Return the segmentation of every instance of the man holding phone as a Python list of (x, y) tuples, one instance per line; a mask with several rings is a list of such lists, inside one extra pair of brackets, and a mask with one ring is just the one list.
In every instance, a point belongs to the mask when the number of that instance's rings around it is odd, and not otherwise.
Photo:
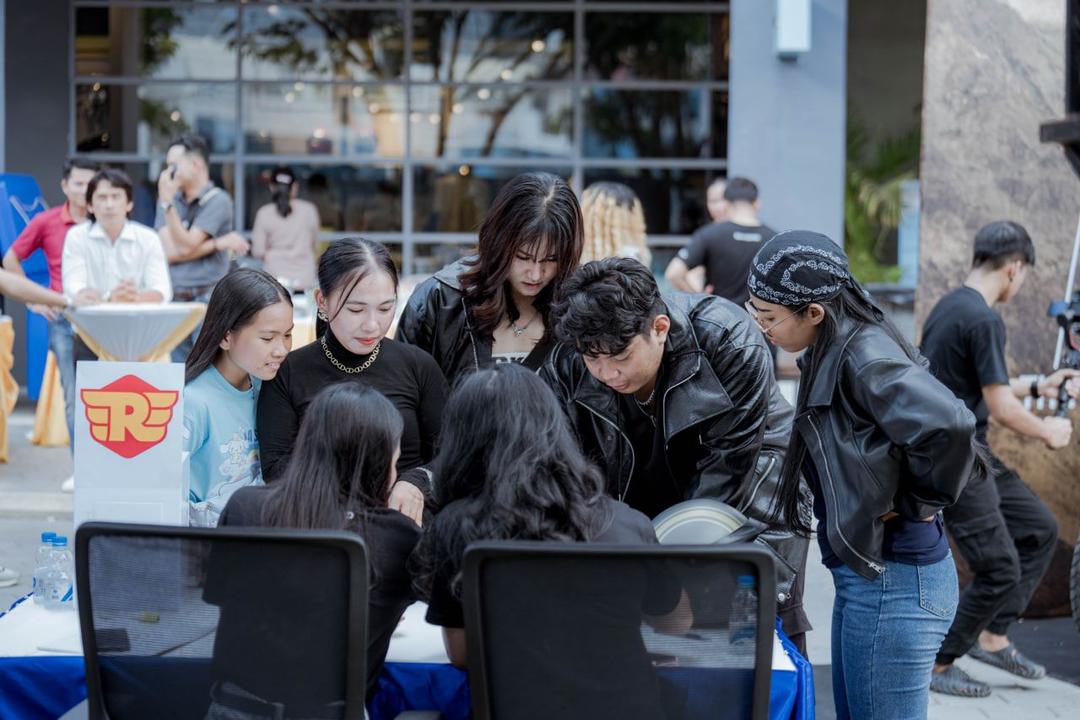
[[(230, 253), (245, 254), (249, 248), (243, 237), (233, 231), (233, 202), (230, 195), (211, 181), (209, 171), (209, 149), (205, 139), (195, 134), (184, 134), (171, 144), (166, 155), (166, 165), (158, 179), (158, 207), (155, 225), (161, 237), (169, 264), (175, 300), (179, 302), (207, 302), (215, 284), (229, 271)], [(192, 347), (201, 325), (172, 352), (173, 362), (184, 362)]]

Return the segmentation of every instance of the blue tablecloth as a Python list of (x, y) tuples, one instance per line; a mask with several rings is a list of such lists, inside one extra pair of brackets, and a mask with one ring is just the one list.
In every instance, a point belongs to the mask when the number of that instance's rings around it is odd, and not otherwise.
[[(84, 700), (86, 695), (83, 658), (75, 656), (35, 656), (31, 657), (0, 657), (0, 718), (26, 720), (54, 720)], [(390, 720), (404, 710), (438, 709), (447, 720), (465, 720), (469, 718), (470, 698), (466, 673), (447, 664), (391, 662), (386, 664), (379, 682), (379, 691), (369, 707), (370, 720)], [(796, 668), (796, 672), (772, 671), (770, 713), (771, 720), (811, 720), (814, 716), (814, 692), (811, 666), (797, 652), (783, 633), (780, 638)]]

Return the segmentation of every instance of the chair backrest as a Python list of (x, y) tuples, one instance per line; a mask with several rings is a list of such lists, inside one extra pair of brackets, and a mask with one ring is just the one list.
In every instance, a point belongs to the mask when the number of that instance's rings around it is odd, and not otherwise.
[(361, 719), (364, 715), (365, 662), (368, 604), (368, 565), (365, 545), (354, 533), (244, 528), (212, 529), (85, 522), (76, 533), (76, 571), (79, 612), (84, 649), (90, 718), (135, 718), (171, 719), (260, 717)]
[(615, 717), (625, 720), (716, 718), (767, 719), (775, 607), (774, 592), (756, 592), (774, 586), (773, 560), (766, 551), (748, 546), (639, 546), (566, 543), (500, 542), (470, 544), (464, 559), (463, 591), (473, 711), (477, 720), (588, 719)]

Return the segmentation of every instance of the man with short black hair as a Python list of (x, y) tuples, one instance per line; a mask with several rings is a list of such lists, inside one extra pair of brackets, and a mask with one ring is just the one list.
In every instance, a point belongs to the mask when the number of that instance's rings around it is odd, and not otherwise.
[(133, 206), (133, 184), (125, 172), (114, 168), (104, 168), (96, 173), (88, 185), (87, 193), (89, 222), (74, 227), (67, 233), (63, 255), (63, 286), (67, 297), (77, 304), (159, 302), (166, 302), (173, 296), (161, 240), (152, 229), (128, 219)]
[(688, 292), (696, 290), (686, 276), (699, 266), (704, 266), (706, 275), (706, 291), (729, 300), (741, 307), (749, 298), (746, 281), (753, 258), (763, 243), (771, 239), (776, 232), (759, 221), (758, 214), (759, 206), (757, 185), (745, 177), (735, 177), (727, 181), (723, 191), (724, 205), (716, 207), (718, 212), (723, 212), (723, 219), (717, 219), (710, 200), (710, 212), (714, 218), (714, 222), (697, 230), (688, 245), (673, 258), (665, 272), (665, 277), (677, 289)]
[[(65, 238), (70, 228), (84, 221), (87, 215), (87, 186), (98, 170), (98, 163), (79, 158), (73, 158), (64, 163), (60, 185), (66, 200), (64, 204), (35, 215), (16, 239), (3, 258), (3, 269), (17, 275), (25, 275), (21, 263), (39, 249), (44, 253), (48, 266), (51, 290), (62, 295), (62, 258)], [(27, 308), (49, 319), (49, 348), (54, 353), (64, 396), (66, 422), (70, 439), (74, 438), (75, 368), (73, 349), (74, 333), (69, 321), (62, 315), (59, 308), (31, 303)], [(73, 448), (73, 439), (69, 440), (69, 448)]]
[[(773, 377), (772, 362), (761, 331), (743, 310), (717, 297), (678, 293), (662, 296), (650, 271), (634, 259), (611, 258), (582, 265), (563, 285), (554, 312), (554, 334), (559, 342), (540, 371), (563, 404), (585, 453), (604, 471), (611, 495), (652, 518), (683, 500), (708, 497), (724, 502), (761, 521), (768, 516), (791, 429), (793, 410), (784, 400)], [(768, 533), (766, 540), (778, 555), (778, 603), (786, 631), (800, 646), (810, 625), (802, 609), (802, 580), (808, 540), (784, 533)]]
[[(971, 677), (953, 663), (964, 654), (1030, 680), (1044, 676), (1046, 670), (1020, 653), (1008, 640), (1007, 629), (1025, 609), (1050, 562), (1057, 539), (1057, 525), (1050, 511), (1014, 471), (992, 456), (992, 472), (984, 479), (971, 480), (956, 503), (943, 511), (946, 526), (975, 576), (961, 595), (955, 618), (938, 654), (930, 688), (937, 692), (967, 697), (989, 696), (990, 686)], [(930, 362), (930, 369), (975, 415), (977, 437), (985, 443), (989, 418), (1018, 434), (1042, 441), (1051, 451), (1068, 446), (1073, 428), (1067, 418), (1037, 416), (1023, 406), (1022, 397), (1056, 397), (1061, 384), (1068, 382), (1071, 395), (1076, 396), (1078, 371), (1060, 370), (1047, 377), (1019, 379), (1009, 377), (1005, 356), (1006, 334), (1003, 320), (993, 308), (1016, 297), (1035, 258), (1034, 246), (1026, 230), (1015, 222), (1001, 221), (985, 225), (975, 236), (973, 266), (962, 286), (943, 297), (928, 315), (923, 331), (922, 351)]]
[[(214, 286), (228, 272), (230, 265), (229, 252), (243, 254), (247, 252), (247, 242), (234, 231), (233, 198), (211, 181), (209, 171), (209, 148), (204, 138), (194, 134), (186, 134), (173, 141), (166, 154), (166, 165), (158, 179), (158, 208), (155, 225), (161, 237), (169, 261), (175, 301), (207, 303)], [(185, 362), (202, 324), (172, 351), (173, 362)]]

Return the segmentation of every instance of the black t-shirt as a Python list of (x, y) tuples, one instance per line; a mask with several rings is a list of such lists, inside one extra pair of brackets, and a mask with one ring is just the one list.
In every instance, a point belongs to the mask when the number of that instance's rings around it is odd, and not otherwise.
[[(344, 643), (343, 630), (332, 621), (338, 613), (310, 613), (290, 624), (277, 622), (272, 629), (264, 626), (260, 618), (280, 618), (294, 616), (298, 606), (312, 608), (312, 604), (345, 596), (344, 579), (338, 569), (305, 566), (302, 582), (291, 577), (287, 567), (252, 567), (246, 563), (229, 565), (229, 572), (216, 571), (212, 554), (204, 599), (223, 608), (215, 645), (214, 665), (227, 679), (262, 697), (279, 697), (283, 689), (295, 684), (295, 667), (302, 667), (309, 686), (303, 689), (303, 697), (337, 699), (334, 679), (341, 672), (339, 667), (311, 668), (316, 657), (328, 657), (320, 645), (332, 637), (334, 643)], [(371, 570), (367, 646), (367, 688), (369, 697), (375, 688), (392, 635), (405, 609), (415, 600), (406, 563), (420, 536), (418, 525), (400, 513), (385, 507), (364, 510), (348, 528), (364, 538)], [(234, 492), (221, 516), (219, 526), (260, 527), (265, 503), (272, 490), (264, 486), (250, 486)], [(226, 614), (231, 596), (239, 596), (236, 605), (244, 611)], [(252, 612), (251, 597), (258, 597), (261, 610)], [(265, 665), (256, 659), (261, 657), (273, 659)]]
[(705, 265), (708, 284), (712, 285), (714, 294), (741, 305), (749, 299), (747, 281), (753, 258), (762, 245), (776, 235), (775, 231), (765, 225), (751, 226), (742, 225), (733, 222), (711, 223), (696, 231), (687, 246), (679, 251), (678, 255), (690, 269)]
[[(486, 618), (493, 630), (484, 643), (497, 658), (514, 657), (514, 663), (493, 663), (496, 710), (512, 702), (522, 718), (613, 717), (623, 720), (652, 720), (663, 716), (660, 689), (641, 635), (643, 615), (663, 616), (677, 608), (682, 590), (677, 578), (665, 564), (626, 559), (620, 563), (572, 565), (556, 561), (534, 563), (527, 575), (486, 575), (490, 592), (501, 600), (486, 609)], [(435, 519), (433, 550), (436, 570), (427, 616), (428, 623), (454, 628), (464, 627), (462, 603), (451, 585), (462, 563), (442, 540), (462, 522), (466, 505), (460, 501), (448, 505)], [(594, 535), (594, 543), (637, 545), (657, 543), (655, 534), (646, 516), (613, 499), (603, 498), (609, 514), (606, 526)]]
[[(632, 444), (634, 456), (634, 468), (624, 499), (627, 505), (653, 519), (665, 510), (685, 499), (671, 473), (667, 459), (662, 419), (652, 413), (662, 413), (659, 397), (655, 399), (651, 410), (641, 407), (632, 395), (620, 395), (621, 426)], [(661, 385), (662, 381), (659, 377), (656, 385)]]
[(981, 391), (986, 386), (1010, 383), (1005, 356), (1006, 332), (1003, 320), (987, 303), (979, 292), (969, 287), (961, 287), (945, 295), (931, 311), (924, 326), (921, 351), (929, 361), (931, 372), (961, 400), (976, 417), (978, 438), (985, 440), (989, 413)]
[[(397, 466), (399, 474), (423, 465), (432, 459), (448, 389), (445, 379), (432, 357), (419, 348), (387, 338), (382, 341), (380, 354), (373, 364), (361, 373), (347, 374), (335, 368), (327, 357), (319, 340), (290, 353), (272, 381), (264, 383), (260, 392), (257, 413), (257, 426), (263, 479), (270, 483), (281, 475), (290, 457), (304, 413), (315, 395), (327, 386), (342, 382), (358, 382), (377, 389), (396, 406), (404, 420), (400, 457)], [(367, 356), (356, 356), (344, 349), (329, 330), (326, 335), (329, 350), (337, 360), (348, 367), (360, 366)]]

